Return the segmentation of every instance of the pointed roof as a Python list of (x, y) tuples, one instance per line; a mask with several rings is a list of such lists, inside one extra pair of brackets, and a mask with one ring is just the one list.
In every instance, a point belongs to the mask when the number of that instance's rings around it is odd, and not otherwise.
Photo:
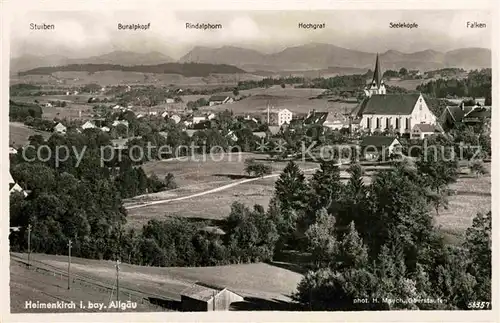
[(375, 82), (377, 86), (377, 88), (379, 88), (381, 84), (382, 78), (381, 70), (379, 60), (379, 56), (377, 52), (375, 68), (373, 78), (372, 83)]

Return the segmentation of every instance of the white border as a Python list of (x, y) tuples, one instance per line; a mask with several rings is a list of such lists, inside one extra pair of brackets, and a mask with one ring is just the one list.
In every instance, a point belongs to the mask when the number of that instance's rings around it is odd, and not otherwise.
[[(493, 89), (492, 98), (493, 102), (492, 129), (492, 196), (496, 197), (499, 187), (497, 182), (499, 145), (496, 140), (500, 135), (499, 131), (495, 126), (499, 117), (496, 111), (499, 104), (498, 49), (500, 8), (498, 0), (402, 0), (397, 1), (357, 0), (319, 1), (275, 0), (271, 1), (187, 0), (171, 2), (166, 5), (166, 1), (154, 0), (114, 0), (110, 1), (94, 0), (79, 1), (59, 0), (36, 1), (32, 0), (0, 0), (2, 59), (1, 66), (2, 76), (1, 89), (2, 107), (0, 135), (4, 152), (8, 149), (8, 130), (9, 42), (10, 17), (12, 12), (38, 11), (125, 10), (159, 10), (159, 5), (164, 4), (170, 10), (233, 10), (237, 11), (250, 10), (399, 10), (422, 10), (485, 9), (493, 11), (492, 24)], [(147, 322), (158, 321), (191, 322), (196, 321), (219, 322), (273, 321), (292, 322), (306, 321), (312, 322), (351, 321), (362, 322), (400, 322), (404, 321), (421, 322), (493, 322), (500, 317), (499, 308), (499, 249), (498, 243), (500, 220), (496, 217), (500, 204), (498, 199), (492, 198), (493, 224), (493, 278), (492, 282), (493, 292), (492, 300), (494, 311), (424, 311), (358, 312), (261, 312), (257, 311), (249, 312), (174, 313), (72, 314), (10, 314), (9, 287), (10, 276), (9, 271), (8, 232), (9, 223), (8, 208), (8, 193), (6, 185), (2, 189), (2, 212), (0, 238), (0, 263), (2, 300), (0, 307), (1, 314), (0, 321), (5, 322), (99, 322), (120, 321)], [(8, 163), (8, 153), (0, 158), (1, 179), (3, 183), (7, 183)]]

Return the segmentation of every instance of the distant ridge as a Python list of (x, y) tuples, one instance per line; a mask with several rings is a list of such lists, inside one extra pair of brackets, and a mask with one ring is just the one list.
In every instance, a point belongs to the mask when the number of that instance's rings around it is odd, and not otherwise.
[[(319, 43), (310, 43), (304, 45), (289, 47), (277, 53), (265, 54), (253, 49), (249, 49), (232, 46), (226, 46), (215, 48), (197, 46), (179, 59), (176, 63), (199, 63), (231, 66), (241, 69), (234, 73), (239, 73), (243, 70), (250, 72), (258, 71), (275, 72), (324, 70), (334, 66), (338, 68), (346, 68), (367, 69), (373, 67), (375, 54), (366, 52), (348, 49), (329, 44)], [(402, 67), (424, 71), (452, 67), (471, 69), (491, 68), (491, 50), (483, 48), (462, 48), (446, 52), (441, 52), (430, 49), (409, 53), (405, 53), (395, 50), (389, 50), (380, 54), (380, 59), (383, 70), (391, 69), (398, 70)], [(89, 64), (100, 64), (117, 65), (129, 67), (140, 65), (162, 65), (176, 62), (171, 57), (160, 52), (138, 53), (123, 51), (114, 51), (106, 54), (86, 58), (72, 59), (58, 55), (42, 56), (28, 55), (11, 59), (11, 73), (22, 71), (32, 71), (37, 68), (42, 67)]]
[[(304, 70), (325, 69), (331, 66), (358, 68), (373, 68), (375, 53), (371, 53), (348, 49), (329, 44), (319, 43), (311, 43), (287, 48), (279, 52), (270, 54), (263, 54), (254, 50), (227, 46), (219, 48), (196, 47), (181, 58), (179, 62), (220, 63), (230, 64), (249, 70), (280, 71), (293, 70)], [(483, 48), (464, 48), (442, 53), (431, 49), (410, 53), (405, 53), (391, 49), (379, 55), (383, 70), (404, 68), (424, 71), (448, 67), (460, 67), (466, 69), (491, 68), (491, 50)]]
[(80, 71), (92, 73), (103, 71), (120, 71), (146, 73), (173, 74), (179, 74), (188, 77), (205, 77), (211, 74), (227, 74), (246, 73), (245, 71), (234, 66), (226, 65), (220, 65), (201, 63), (202, 64), (192, 63), (187, 63), (183, 64), (179, 63), (165, 63), (167, 64), (149, 65), (142, 65), (128, 66), (108, 64), (73, 64), (60, 66), (40, 67), (17, 73), (21, 76), (26, 75), (48, 75), (56, 72), (75, 71)]

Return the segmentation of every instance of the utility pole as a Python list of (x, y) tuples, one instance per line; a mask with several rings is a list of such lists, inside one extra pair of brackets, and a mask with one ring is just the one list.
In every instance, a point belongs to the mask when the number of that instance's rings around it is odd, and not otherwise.
[(119, 273), (120, 267), (119, 269), (120, 261), (121, 260), (117, 260), (116, 263), (116, 283), (117, 289), (116, 298), (118, 302), (119, 300)]
[(31, 233), (32, 227), (30, 223), (27, 228), (28, 230), (28, 268), (30, 268), (31, 249), (30, 243), (31, 241)]
[(72, 243), (71, 238), (68, 243), (68, 290), (70, 290), (71, 286), (71, 278), (70, 274), (71, 260), (71, 253)]

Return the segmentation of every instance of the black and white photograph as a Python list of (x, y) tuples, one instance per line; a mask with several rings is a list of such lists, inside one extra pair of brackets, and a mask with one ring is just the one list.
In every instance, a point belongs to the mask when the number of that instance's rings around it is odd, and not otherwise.
[(281, 10), (176, 10), (144, 6), (143, 11), (111, 10), (62, 10), (13, 12), (10, 23), (8, 89), (9, 155), (9, 204), (8, 261), (10, 312), (14, 314), (253, 311), (317, 312), (404, 311), (492, 311), (492, 101), (493, 35), (493, 13), (488, 10)]

